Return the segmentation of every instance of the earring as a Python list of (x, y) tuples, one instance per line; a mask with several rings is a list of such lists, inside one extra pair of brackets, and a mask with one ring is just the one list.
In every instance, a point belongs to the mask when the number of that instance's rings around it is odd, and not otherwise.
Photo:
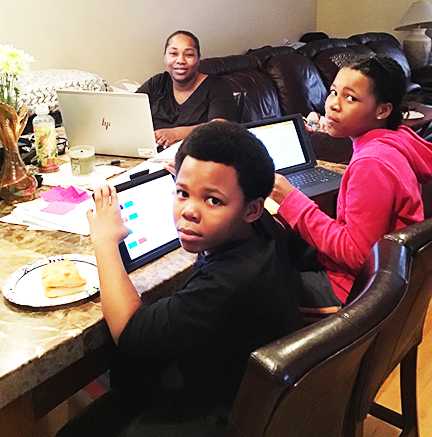
[(381, 118), (381, 116), (377, 116), (377, 119), (380, 120)]

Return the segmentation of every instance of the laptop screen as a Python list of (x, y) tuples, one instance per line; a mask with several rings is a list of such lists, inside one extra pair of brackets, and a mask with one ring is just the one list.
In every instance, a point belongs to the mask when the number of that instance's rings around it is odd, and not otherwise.
[(175, 184), (172, 176), (163, 170), (143, 177), (137, 178), (123, 184), (116, 186), (121, 212), (122, 221), (131, 231), (127, 238), (120, 244), (120, 251), (125, 268), (128, 273), (146, 264), (180, 246), (173, 218), (173, 199), (175, 191)]
[(274, 162), (276, 171), (293, 168), (300, 169), (315, 166), (316, 162), (312, 151), (310, 148), (309, 143), (302, 119), (300, 115), (295, 115), (271, 120), (262, 121), (245, 125), (251, 133), (263, 142)]
[(150, 158), (155, 156), (157, 146), (155, 141), (151, 111), (148, 95), (140, 93), (121, 93), (94, 91), (68, 90), (57, 90), (58, 100), (69, 146), (82, 145), (93, 145), (97, 154), (143, 158)]

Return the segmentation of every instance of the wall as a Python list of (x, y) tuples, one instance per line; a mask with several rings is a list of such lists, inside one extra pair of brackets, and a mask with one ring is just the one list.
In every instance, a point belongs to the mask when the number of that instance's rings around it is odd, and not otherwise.
[(317, 30), (325, 32), (331, 37), (348, 37), (354, 34), (369, 32), (385, 32), (393, 34), (400, 42), (404, 39), (405, 32), (397, 32), (393, 30), (414, 1), (415, 0), (362, 0), (357, 2), (342, 0), (317, 0)]
[(110, 83), (125, 78), (142, 82), (152, 75), (163, 70), (163, 48), (166, 37), (174, 31), (180, 29), (190, 30), (200, 38), (203, 57), (243, 52), (251, 47), (258, 47), (265, 44), (281, 45), (285, 38), (295, 42), (305, 32), (314, 30), (316, 21), (316, 0), (178, 0), (19, 0), (9, 0), (2, 8), (2, 16), (8, 15), (8, 19), (3, 19), (0, 28), (0, 44), (11, 44), (33, 55), (37, 62), (31, 66), (33, 70), (53, 68), (75, 68), (99, 74)]

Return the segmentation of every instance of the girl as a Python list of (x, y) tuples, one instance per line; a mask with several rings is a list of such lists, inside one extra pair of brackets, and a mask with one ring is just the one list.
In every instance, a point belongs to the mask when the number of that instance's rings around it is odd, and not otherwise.
[(302, 267), (305, 290), (301, 299), (301, 307), (317, 308), (330, 307), (329, 311), (337, 310), (346, 300), (356, 275), (369, 251), (377, 240), (387, 233), (424, 219), (423, 203), (421, 197), (421, 184), (432, 180), (432, 145), (404, 126), (400, 126), (402, 115), (401, 107), (406, 88), (406, 78), (400, 65), (390, 58), (376, 56), (356, 60), (339, 71), (332, 85), (325, 105), (328, 134), (335, 137), (350, 137), (353, 142), (353, 155), (342, 179), (337, 206), (337, 218), (333, 219), (318, 209), (317, 205), (289, 183), (283, 176), (277, 175), (271, 198), (280, 204), (278, 213), (314, 250), (315, 255), (304, 257), (307, 265)]

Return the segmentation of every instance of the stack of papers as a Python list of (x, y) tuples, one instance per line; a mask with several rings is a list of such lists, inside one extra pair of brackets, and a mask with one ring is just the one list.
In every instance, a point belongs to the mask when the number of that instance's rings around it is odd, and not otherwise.
[(19, 204), (15, 207), (11, 214), (0, 219), (0, 221), (13, 224), (27, 225), (29, 230), (58, 230), (85, 235), (89, 235), (90, 231), (86, 214), (87, 210), (94, 208), (94, 200), (89, 192), (76, 187), (71, 186), (66, 189), (59, 186), (41, 194), (41, 198), (32, 201)]
[[(23, 225), (27, 226), (27, 230), (58, 230), (85, 235), (90, 235), (90, 230), (86, 214), (88, 210), (94, 208), (94, 202), (91, 193), (81, 188), (93, 187), (105, 183), (110, 176), (109, 185), (117, 185), (129, 181), (132, 174), (148, 169), (152, 173), (163, 169), (163, 163), (174, 160), (175, 155), (181, 142), (179, 142), (161, 152), (154, 158), (144, 162), (125, 172), (124, 169), (112, 166), (99, 166), (91, 175), (72, 177), (70, 163), (62, 164), (58, 173), (43, 174), (43, 185), (58, 185), (52, 189), (41, 194), (41, 198), (28, 202), (17, 204), (12, 213), (0, 219), (1, 222)], [(114, 178), (111, 177), (118, 172), (124, 172)]]

